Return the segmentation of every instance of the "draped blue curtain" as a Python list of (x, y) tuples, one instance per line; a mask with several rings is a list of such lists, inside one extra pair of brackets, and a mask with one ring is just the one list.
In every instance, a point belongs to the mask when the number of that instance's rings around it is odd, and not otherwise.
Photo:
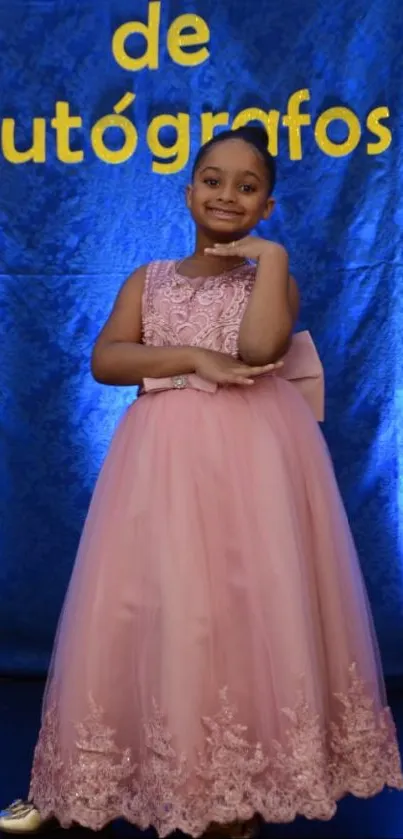
[[(284, 0), (245, 4), (234, 0), (162, 0), (161, 4), (139, 0), (0, 0), (1, 95), (0, 204), (0, 672), (42, 672), (47, 666), (55, 628), (96, 477), (116, 424), (135, 391), (102, 387), (92, 381), (88, 370), (92, 343), (126, 274), (151, 259), (183, 256), (192, 245), (192, 230), (182, 196), (189, 177), (187, 136), (192, 157), (201, 139), (201, 114), (228, 112), (229, 125), (246, 109), (245, 119), (269, 112), (271, 149), (278, 157), (277, 210), (273, 221), (262, 227), (261, 233), (286, 243), (303, 294), (302, 326), (310, 329), (320, 350), (327, 377), (327, 420), (324, 428), (362, 562), (387, 674), (403, 673), (402, 445), (402, 294), (403, 159), (398, 135), (403, 105), (402, 39), (403, 15), (401, 0)], [(128, 93), (124, 115), (137, 130), (137, 146), (126, 162), (110, 163), (99, 157), (100, 139), (116, 155), (124, 140), (119, 128), (103, 131), (101, 122)], [(84, 153), (82, 162), (64, 162), (63, 137), (52, 126), (56, 102), (68, 102), (71, 115), (82, 118), (82, 126), (70, 130), (70, 150)], [(119, 46), (117, 33), (128, 21), (152, 22), (149, 59), (159, 67), (134, 70), (124, 65), (131, 58), (141, 60), (147, 45), (144, 35), (133, 34)], [(175, 125), (146, 134), (156, 115), (183, 113), (178, 151)], [(46, 131), (31, 161), (20, 156), (32, 147), (34, 119), (45, 119)], [(168, 160), (154, 154), (157, 140), (173, 152)], [(193, 16), (175, 24), (176, 17), (185, 14)], [(308, 115), (299, 126), (297, 113)], [(157, 52), (155, 23), (159, 15)], [(195, 44), (184, 43), (193, 32)]]

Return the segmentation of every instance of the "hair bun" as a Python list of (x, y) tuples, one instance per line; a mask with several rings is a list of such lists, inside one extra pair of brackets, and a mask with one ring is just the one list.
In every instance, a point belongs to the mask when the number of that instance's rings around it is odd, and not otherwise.
[(269, 137), (268, 132), (262, 124), (249, 124), (236, 129), (233, 133), (235, 134), (256, 146), (267, 151), (269, 143)]

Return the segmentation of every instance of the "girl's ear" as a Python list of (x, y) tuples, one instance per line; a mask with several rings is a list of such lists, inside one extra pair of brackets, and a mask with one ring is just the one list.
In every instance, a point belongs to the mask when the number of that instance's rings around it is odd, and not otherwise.
[(186, 204), (188, 209), (192, 208), (191, 207), (193, 190), (193, 186), (192, 185), (188, 185), (186, 189)]
[(263, 219), (266, 220), (271, 216), (274, 210), (275, 206), (275, 200), (273, 197), (269, 197), (266, 202), (265, 208), (263, 214)]

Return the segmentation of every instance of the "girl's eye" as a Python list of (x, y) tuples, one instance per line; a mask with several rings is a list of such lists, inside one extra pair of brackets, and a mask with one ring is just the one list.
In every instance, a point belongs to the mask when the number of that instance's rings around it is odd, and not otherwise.
[[(220, 181), (216, 178), (209, 177), (204, 179), (204, 183), (210, 187), (214, 188), (220, 185)], [(250, 184), (241, 184), (239, 187), (240, 191), (249, 194), (255, 191), (255, 187)]]

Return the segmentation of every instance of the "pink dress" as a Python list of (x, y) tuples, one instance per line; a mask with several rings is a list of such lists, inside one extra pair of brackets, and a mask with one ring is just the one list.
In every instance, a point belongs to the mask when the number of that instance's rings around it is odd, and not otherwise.
[[(309, 406), (293, 384), (273, 375), (248, 388), (219, 388), (214, 394), (189, 387), (144, 394), (129, 408), (116, 433), (96, 487), (59, 627), (45, 699), (41, 731), (35, 753), (30, 795), (43, 817), (54, 815), (65, 828), (75, 821), (94, 830), (119, 817), (145, 828), (153, 824), (162, 838), (178, 828), (196, 838), (212, 821), (227, 823), (260, 813), (267, 822), (289, 822), (299, 815), (328, 821), (335, 812), (337, 801), (348, 792), (361, 797), (373, 796), (386, 785), (401, 789), (403, 783), (393, 721), (387, 707), (370, 613), (357, 557), (325, 444)], [(177, 274), (171, 261), (149, 266), (143, 300), (144, 343), (157, 346), (194, 345), (236, 354), (239, 329), (254, 279), (254, 270), (248, 265), (220, 277), (189, 280)]]

